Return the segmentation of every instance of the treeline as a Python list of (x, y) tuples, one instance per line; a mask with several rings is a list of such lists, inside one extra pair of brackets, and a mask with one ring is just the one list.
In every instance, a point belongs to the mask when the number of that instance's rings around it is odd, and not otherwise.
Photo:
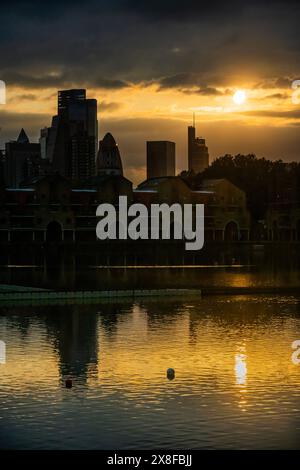
[(204, 172), (197, 174), (189, 172), (182, 172), (181, 176), (192, 189), (199, 189), (203, 180), (207, 178), (225, 178), (240, 188), (246, 193), (249, 209), (256, 220), (263, 218), (267, 205), (276, 202), (300, 202), (300, 163), (295, 162), (285, 163), (281, 160), (273, 161), (263, 158), (257, 158), (254, 154), (244, 155), (239, 154), (234, 156), (227, 154), (216, 159), (212, 163)]

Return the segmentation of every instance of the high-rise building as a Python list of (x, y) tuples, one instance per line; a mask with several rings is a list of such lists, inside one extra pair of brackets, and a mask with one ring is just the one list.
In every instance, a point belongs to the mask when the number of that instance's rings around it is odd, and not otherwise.
[(42, 159), (46, 159), (47, 157), (47, 147), (49, 135), (50, 128), (44, 127), (46, 128), (41, 129), (40, 133), (40, 137), (39, 141), (41, 150), (41, 157)]
[(67, 90), (64, 90), (58, 91), (58, 114), (61, 115), (68, 111), (69, 107), (73, 105), (73, 106), (79, 103), (84, 103), (86, 99), (86, 90), (84, 89), (71, 89)]
[(123, 171), (122, 162), (118, 145), (115, 140), (111, 133), (107, 133), (104, 137), (99, 143), (99, 150), (97, 158), (97, 171), (98, 175), (114, 175), (123, 176)]
[(40, 175), (41, 171), (40, 144), (38, 143), (31, 143), (24, 129), (22, 128), (16, 141), (12, 141), (5, 144), (5, 157), (3, 162), (4, 172), (4, 179), (7, 186), (16, 188), (19, 187), (20, 183), (28, 178)]
[[(42, 128), (40, 141), (42, 148), (42, 156), (48, 158), (52, 165), (53, 170), (68, 178), (79, 179), (85, 179), (95, 174), (95, 167), (98, 143), (97, 99), (86, 99), (86, 90), (82, 89), (72, 89), (70, 90), (63, 90), (58, 92), (58, 110), (57, 115), (52, 118), (52, 126), (46, 130)], [(46, 146), (46, 152), (43, 150)]]
[(147, 141), (147, 179), (159, 177), (170, 176), (175, 176), (175, 143), (168, 141)]
[(205, 139), (203, 138), (196, 137), (196, 132), (195, 125), (188, 127), (188, 170), (193, 172), (197, 174), (203, 171), (209, 166), (209, 158), (208, 147), (206, 146)]

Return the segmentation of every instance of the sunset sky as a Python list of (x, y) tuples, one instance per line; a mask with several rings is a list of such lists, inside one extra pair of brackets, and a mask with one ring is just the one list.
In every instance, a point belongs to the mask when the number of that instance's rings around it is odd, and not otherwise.
[[(145, 140), (171, 140), (176, 142), (177, 170), (186, 169), (186, 129), (195, 111), (198, 135), (206, 138), (211, 160), (226, 153), (252, 153), (274, 159), (300, 160), (300, 106), (292, 96), (291, 82), (300, 78), (300, 6), (298, 1), (252, 1), (250, 6), (244, 1), (215, 2), (155, 0), (144, 2), (133, 0), (98, 0), (53, 2), (13, 1), (1, 5), (0, 52), (1, 56), (0, 79), (5, 81), (7, 89), (7, 105), (0, 105), (0, 147), (4, 148), (4, 142), (15, 138), (23, 126), (32, 140), (38, 140), (40, 128), (50, 125), (52, 115), (56, 112), (57, 90), (74, 87), (87, 88), (88, 97), (98, 99), (99, 139), (108, 131), (112, 132), (119, 144), (126, 176), (137, 182), (145, 178)], [(232, 98), (237, 89), (245, 91), (246, 99), (242, 104), (235, 103)]]

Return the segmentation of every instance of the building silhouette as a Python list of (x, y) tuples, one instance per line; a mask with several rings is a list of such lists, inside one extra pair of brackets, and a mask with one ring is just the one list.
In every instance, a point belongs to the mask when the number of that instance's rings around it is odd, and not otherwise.
[(33, 176), (37, 176), (41, 174), (40, 148), (40, 144), (36, 143), (31, 143), (24, 129), (22, 128), (16, 141), (12, 141), (5, 144), (5, 156), (2, 164), (3, 166), (4, 180), (7, 186), (18, 188), (21, 182)]
[(196, 130), (195, 125), (188, 127), (188, 171), (196, 173), (200, 173), (206, 169), (209, 165), (209, 158), (208, 147), (206, 146), (205, 139), (203, 138), (196, 137)]
[(68, 90), (62, 90), (58, 91), (58, 113), (59, 115), (68, 114), (68, 110), (73, 106), (77, 106), (78, 104), (78, 109), (80, 109), (80, 103), (84, 103), (86, 99), (86, 90), (84, 89), (70, 89)]
[(107, 133), (104, 137), (99, 143), (99, 149), (97, 157), (97, 175), (110, 175), (123, 176), (123, 170), (121, 157), (118, 145), (115, 140), (111, 133)]
[(72, 89), (70, 90), (63, 90), (58, 92), (58, 110), (57, 115), (53, 116), (51, 127), (41, 130), (40, 144), (41, 144), (41, 157), (48, 159), (54, 171), (58, 172), (63, 176), (74, 179), (85, 179), (95, 174), (95, 165), (98, 142), (97, 99), (86, 99), (86, 89)]
[(175, 143), (168, 141), (147, 141), (147, 179), (159, 177), (171, 176), (175, 176)]

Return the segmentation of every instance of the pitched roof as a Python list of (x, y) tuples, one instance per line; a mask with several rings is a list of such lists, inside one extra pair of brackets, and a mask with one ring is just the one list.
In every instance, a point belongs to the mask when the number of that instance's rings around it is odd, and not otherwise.
[(17, 143), (23, 144), (28, 143), (30, 143), (29, 139), (24, 129), (22, 128), (19, 134), (17, 141)]

